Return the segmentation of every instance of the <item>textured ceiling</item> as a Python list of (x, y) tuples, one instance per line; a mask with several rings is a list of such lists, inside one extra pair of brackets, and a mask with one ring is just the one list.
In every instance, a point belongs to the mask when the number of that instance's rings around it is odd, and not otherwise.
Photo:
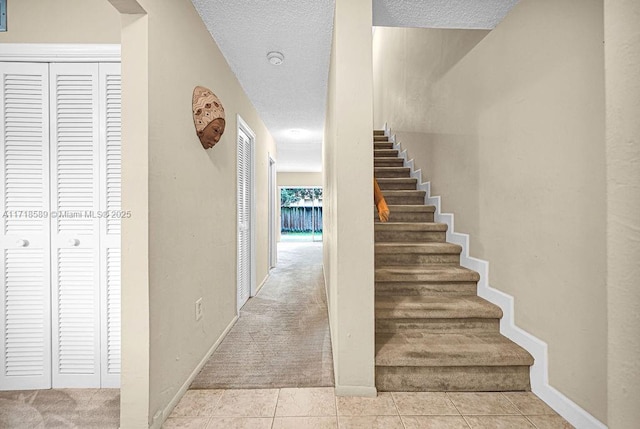
[(493, 29), (506, 15), (509, 11), (519, 0), (373, 0), (373, 23), (377, 26), (411, 27), (434, 28), (471, 29)]
[[(321, 171), (321, 159), (328, 72), (333, 24), (334, 0), (192, 0), (194, 5), (277, 144), (277, 171), (316, 172)], [(381, 26), (492, 29), (519, 0), (373, 0), (373, 25)], [(271, 65), (266, 58), (270, 51), (278, 51), (284, 54), (284, 62), (278, 66)], [(291, 129), (299, 130), (295, 135)]]

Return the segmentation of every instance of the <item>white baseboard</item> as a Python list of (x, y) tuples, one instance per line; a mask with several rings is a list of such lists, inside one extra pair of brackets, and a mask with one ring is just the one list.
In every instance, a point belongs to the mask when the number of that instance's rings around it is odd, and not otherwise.
[(377, 397), (377, 391), (376, 387), (360, 386), (343, 386), (336, 384), (335, 389), (335, 396), (345, 396), (368, 397)]
[(253, 296), (257, 295), (261, 289), (266, 283), (270, 277), (270, 273), (268, 273), (260, 284), (256, 289), (255, 293)]
[(191, 384), (213, 353), (218, 347), (238, 320), (238, 316), (236, 315), (225, 329), (216, 342), (215, 342), (184, 383), (173, 398), (165, 408), (154, 416), (150, 429), (160, 429), (165, 420), (167, 419), (180, 400), (186, 392)]
[(534, 358), (535, 362), (530, 371), (531, 388), (534, 393), (566, 420), (578, 429), (606, 429), (605, 425), (563, 394), (550, 385), (548, 381), (548, 359), (547, 344), (543, 341), (518, 327), (514, 321), (514, 297), (489, 286), (489, 262), (469, 256), (469, 235), (455, 232), (454, 223), (454, 213), (441, 213), (441, 202), (439, 196), (431, 196), (431, 182), (422, 182), (422, 170), (415, 170), (413, 159), (409, 160), (406, 150), (402, 150), (401, 145), (385, 124), (385, 133), (394, 144), (394, 148), (398, 149), (401, 157), (405, 160), (404, 165), (411, 168), (411, 176), (417, 179), (418, 189), (426, 191), (425, 204), (435, 206), (434, 221), (448, 224), (445, 240), (462, 246), (461, 265), (479, 273), (480, 277), (478, 284), (478, 295), (501, 308), (503, 312), (503, 316), (500, 322), (500, 333), (528, 351)]

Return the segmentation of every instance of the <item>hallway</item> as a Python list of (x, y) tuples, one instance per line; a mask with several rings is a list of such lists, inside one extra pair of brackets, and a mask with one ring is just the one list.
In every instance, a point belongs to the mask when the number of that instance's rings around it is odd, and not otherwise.
[(278, 246), (278, 265), (270, 272), (270, 276), (256, 296), (250, 299), (241, 310), (238, 321), (205, 365), (192, 384), (190, 389), (227, 389), (309, 387), (325, 387), (334, 385), (332, 356), (325, 291), (322, 270), (322, 243), (305, 242), (281, 242)]

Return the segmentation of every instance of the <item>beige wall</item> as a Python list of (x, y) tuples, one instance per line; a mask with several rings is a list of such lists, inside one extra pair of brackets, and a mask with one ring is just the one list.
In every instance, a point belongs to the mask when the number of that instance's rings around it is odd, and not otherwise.
[(324, 190), (323, 212), (324, 222), (324, 263), (333, 351), (336, 391), (337, 395), (374, 395), (374, 281), (372, 195), (372, 106), (371, 37), (372, 7), (371, 0), (336, 0), (334, 26), (323, 150)]
[(32, 0), (8, 0), (7, 5), (7, 32), (0, 32), (0, 43), (120, 43), (120, 15), (106, 0), (58, 0), (54, 1)]
[(149, 402), (150, 398), (149, 381), (150, 348), (149, 343), (150, 334), (149, 327), (150, 318), (149, 295), (149, 147), (148, 23), (148, 15), (122, 15), (122, 207), (132, 211), (133, 217), (122, 222), (122, 287), (121, 291), (122, 339), (122, 363), (120, 413), (121, 428), (145, 428), (149, 426)]
[(302, 186), (300, 187), (313, 186), (322, 187), (323, 181), (322, 173), (318, 172), (277, 172), (277, 186), (281, 187), (285, 187), (289, 186), (293, 187)]
[[(189, 0), (156, 1), (147, 0), (140, 2), (149, 15), (149, 232), (150, 368), (150, 419), (164, 409), (236, 314), (236, 165), (237, 113), (243, 118), (256, 134), (256, 209), (257, 284), (261, 283), (267, 274), (267, 213), (268, 153), (275, 154), (274, 142)], [(197, 84), (213, 89), (224, 104), (227, 118), (226, 131), (220, 142), (211, 150), (204, 151), (195, 134), (191, 110), (191, 93)], [(204, 317), (196, 322), (194, 315), (195, 301), (203, 297)]]
[(640, 3), (633, 0), (605, 0), (605, 63), (607, 110), (606, 128), (607, 152), (607, 210), (608, 314), (608, 422), (611, 429), (636, 427), (640, 419), (640, 408), (637, 401), (640, 395), (640, 292), (637, 285), (640, 274), (640, 142), (640, 84), (638, 72), (640, 68)]
[(493, 32), (378, 28), (374, 36), (375, 123), (378, 128), (386, 121), (423, 173), (423, 179), (432, 181), (432, 195), (442, 195), (442, 211), (456, 214), (456, 231), (470, 234), (470, 255), (490, 261), (490, 285), (515, 297), (515, 324), (549, 344), (549, 383), (600, 420), (607, 420), (607, 387), (606, 224), (604, 105), (603, 2), (595, 0), (522, 0)]

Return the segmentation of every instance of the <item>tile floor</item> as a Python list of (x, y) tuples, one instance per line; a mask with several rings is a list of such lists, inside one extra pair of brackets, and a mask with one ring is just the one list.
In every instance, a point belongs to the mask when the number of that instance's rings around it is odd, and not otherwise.
[(282, 388), (276, 389), (233, 390), (189, 390), (164, 424), (163, 429), (211, 429), (215, 428), (234, 429), (246, 428), (255, 429), (422, 429), (485, 429), (556, 429), (573, 428), (568, 423), (532, 393), (520, 392), (498, 393), (408, 393), (380, 393), (374, 398), (336, 397), (333, 388)]

